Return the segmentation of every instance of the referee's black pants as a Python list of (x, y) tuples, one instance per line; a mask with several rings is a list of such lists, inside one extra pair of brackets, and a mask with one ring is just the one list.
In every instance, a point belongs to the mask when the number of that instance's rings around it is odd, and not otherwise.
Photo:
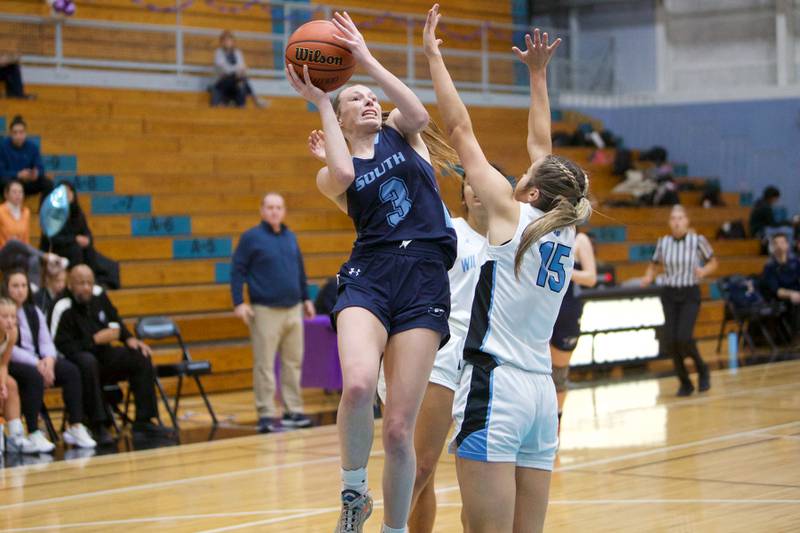
[(699, 286), (695, 285), (688, 287), (665, 287), (661, 299), (665, 318), (664, 331), (662, 338), (662, 352), (672, 357), (677, 375), (682, 385), (692, 385), (684, 363), (685, 357), (691, 357), (694, 361), (700, 376), (708, 374), (708, 367), (702, 359), (693, 336), (701, 302), (701, 295)]

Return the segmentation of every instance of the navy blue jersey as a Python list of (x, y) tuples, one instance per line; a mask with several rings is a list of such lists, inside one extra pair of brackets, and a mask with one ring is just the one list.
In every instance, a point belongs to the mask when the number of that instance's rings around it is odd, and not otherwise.
[(357, 237), (353, 250), (372, 246), (412, 240), (432, 242), (440, 245), (449, 270), (456, 256), (456, 234), (445, 206), (441, 199), (432, 165), (421, 157), (397, 130), (384, 125), (376, 137), (373, 157), (369, 159), (353, 158), (355, 179), (347, 191), (348, 214), (354, 221)]

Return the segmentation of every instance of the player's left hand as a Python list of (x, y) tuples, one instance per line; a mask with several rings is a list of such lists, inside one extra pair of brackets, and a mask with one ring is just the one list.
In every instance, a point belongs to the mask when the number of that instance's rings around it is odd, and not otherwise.
[(367, 46), (363, 36), (359, 31), (349, 15), (346, 11), (341, 13), (337, 12), (334, 13), (333, 23), (342, 35), (333, 34), (333, 38), (347, 48), (352, 54), (357, 63), (362, 64), (373, 58)]
[(433, 57), (441, 55), (439, 48), (443, 41), (436, 37), (436, 29), (442, 14), (439, 13), (439, 4), (437, 3), (432, 6), (428, 13), (423, 31), (423, 44), (424, 52), (426, 57)]
[(552, 56), (562, 41), (559, 37), (551, 45), (549, 42), (549, 37), (547, 32), (541, 33), (539, 28), (535, 28), (533, 32), (533, 39), (529, 33), (525, 35), (526, 50), (522, 51), (516, 46), (512, 47), (512, 50), (519, 59), (528, 66), (530, 71), (545, 70)]

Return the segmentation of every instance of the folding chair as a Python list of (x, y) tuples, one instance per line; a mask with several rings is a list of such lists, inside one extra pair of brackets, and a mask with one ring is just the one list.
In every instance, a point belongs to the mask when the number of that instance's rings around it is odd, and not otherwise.
[[(199, 376), (211, 374), (211, 361), (192, 359), (175, 322), (169, 317), (161, 316), (141, 318), (136, 325), (136, 332), (138, 337), (143, 340), (151, 339), (156, 340), (175, 338), (181, 350), (182, 356), (180, 362), (155, 365), (156, 377), (156, 384), (161, 394), (175, 429), (179, 429), (177, 416), (184, 378), (192, 378), (195, 382), (211, 418), (213, 427), (217, 425), (218, 421)], [(173, 405), (170, 403), (158, 378), (177, 377), (177, 386)]]
[(780, 303), (772, 303), (765, 301), (761, 293), (757, 290), (755, 280), (747, 276), (735, 275), (720, 279), (718, 285), (725, 304), (724, 313), (717, 342), (716, 352), (720, 354), (722, 342), (728, 322), (733, 321), (738, 325), (738, 338), (743, 340), (750, 350), (751, 356), (755, 351), (755, 344), (749, 331), (751, 326), (755, 326), (768, 343), (773, 359), (778, 352), (778, 347), (766, 323), (770, 320), (778, 320), (778, 327), (785, 327), (780, 317), (782, 309)]

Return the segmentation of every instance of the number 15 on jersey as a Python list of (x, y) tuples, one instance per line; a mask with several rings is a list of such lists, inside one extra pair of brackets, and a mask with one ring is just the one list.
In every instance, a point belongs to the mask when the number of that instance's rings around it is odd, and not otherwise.
[(564, 287), (566, 283), (566, 276), (564, 260), (568, 260), (571, 252), (571, 248), (562, 244), (558, 244), (548, 241), (541, 244), (539, 249), (541, 257), (541, 263), (536, 282), (538, 286), (543, 288), (547, 285), (552, 292), (560, 292)]

